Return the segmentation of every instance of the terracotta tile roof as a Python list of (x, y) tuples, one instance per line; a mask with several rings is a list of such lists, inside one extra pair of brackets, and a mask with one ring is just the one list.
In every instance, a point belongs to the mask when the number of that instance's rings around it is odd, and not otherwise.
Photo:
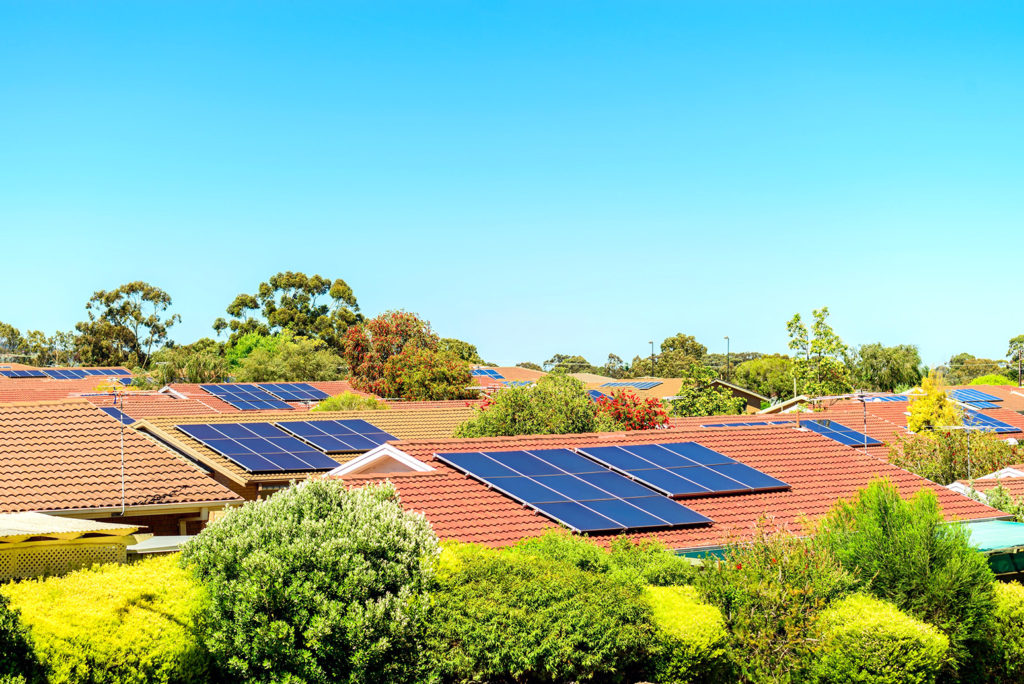
[[(121, 424), (85, 400), (58, 401), (0, 405), (0, 512), (33, 511), (52, 511), (113, 508), (121, 506)], [(129, 428), (124, 433), (125, 483), (126, 502), (129, 507), (240, 501), (239, 497), (201, 472), (183, 459)]]
[[(310, 412), (300, 414), (293, 411), (261, 411), (179, 416), (156, 416), (140, 420), (133, 427), (152, 434), (162, 441), (181, 449), (191, 457), (241, 484), (281, 482), (309, 477), (309, 472), (253, 474), (176, 429), (176, 425), (208, 423), (212, 424), (229, 423), (271, 422), (297, 419), (297, 414), (303, 420), (334, 420), (357, 419), (364, 420), (401, 439), (446, 439), (451, 437), (457, 427), (474, 415), (474, 410), (464, 402), (447, 402), (444, 406), (418, 409), (367, 411)], [(353, 458), (359, 454), (331, 455), (335, 460), (344, 461)]]
[(1019, 497), (1024, 497), (1024, 477), (1011, 477), (1006, 477), (977, 479), (972, 482), (967, 480), (960, 480), (956, 482), (966, 488), (973, 487), (976, 491), (985, 492), (1000, 485), (1012, 495)]
[(14, 379), (0, 376), (0, 403), (41, 401), (65, 399), (95, 392), (111, 385), (111, 378), (103, 376), (93, 376), (80, 379), (62, 380), (47, 378), (26, 378)]
[(197, 400), (187, 398), (183, 399), (167, 394), (139, 393), (125, 392), (116, 397), (111, 394), (84, 396), (86, 400), (97, 406), (104, 407), (117, 407), (130, 417), (136, 420), (149, 417), (166, 416), (199, 415), (210, 415), (216, 412), (210, 406)]
[(1015, 385), (1000, 385), (996, 386), (990, 385), (954, 385), (946, 389), (970, 389), (977, 390), (1001, 398), (1000, 407), (1006, 410), (1015, 411), (1024, 411), (1024, 388), (1019, 388)]
[[(393, 446), (435, 468), (434, 476), (348, 476), (344, 479), (352, 484), (389, 479), (396, 484), (407, 509), (421, 511), (432, 523), (437, 518), (437, 532), (443, 537), (501, 546), (521, 537), (538, 535), (554, 524), (549, 519), (463, 475), (432, 456), (439, 452), (478, 451), (695, 441), (790, 484), (791, 491), (691, 498), (682, 503), (715, 521), (709, 526), (637, 533), (636, 538), (657, 538), (673, 549), (690, 549), (722, 545), (730, 536), (749, 534), (760, 515), (771, 515), (780, 523), (797, 526), (804, 515), (814, 519), (828, 511), (837, 498), (848, 497), (877, 477), (888, 477), (907, 497), (922, 487), (935, 490), (947, 518), (980, 519), (999, 517), (1003, 514), (890, 464), (873, 455), (841, 445), (818, 434), (785, 427), (710, 429), (676, 428), (643, 432), (530, 436), (460, 440), (395, 442)], [(594, 538), (608, 544), (616, 535), (598, 534)], [(456, 486), (456, 493), (445, 493)]]

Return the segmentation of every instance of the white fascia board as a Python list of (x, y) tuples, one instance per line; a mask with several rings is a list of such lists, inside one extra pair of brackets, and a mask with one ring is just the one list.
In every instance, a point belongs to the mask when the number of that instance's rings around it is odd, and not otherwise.
[(408, 455), (396, 447), (389, 444), (383, 444), (352, 460), (347, 462), (328, 472), (326, 476), (343, 476), (347, 474), (355, 474), (367, 469), (377, 462), (384, 460), (393, 460), (404, 466), (407, 471), (426, 472), (434, 469), (421, 461)]

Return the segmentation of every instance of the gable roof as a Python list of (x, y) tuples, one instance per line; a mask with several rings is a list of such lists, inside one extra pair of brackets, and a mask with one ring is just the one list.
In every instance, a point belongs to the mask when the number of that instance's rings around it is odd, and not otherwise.
[[(64, 512), (94, 509), (121, 509), (121, 423), (82, 399), (47, 402), (0, 404), (0, 512)], [(124, 473), (125, 503), (129, 508), (136, 507), (233, 503), (241, 501), (237, 495), (208, 477), (183, 459), (131, 429), (124, 429)]]
[[(393, 481), (406, 508), (423, 513), (441, 537), (497, 546), (509, 544), (522, 537), (536, 536), (558, 524), (434, 458), (435, 453), (453, 452), (519, 450), (695, 441), (789, 484), (792, 490), (689, 498), (681, 503), (714, 520), (712, 525), (633, 533), (631, 537), (656, 539), (677, 550), (719, 547), (731, 537), (749, 535), (760, 516), (771, 515), (779, 523), (797, 526), (804, 515), (814, 519), (826, 513), (838, 498), (851, 496), (875, 478), (886, 477), (907, 497), (923, 487), (935, 492), (947, 518), (979, 519), (1000, 518), (1004, 514), (889, 464), (874, 455), (839, 444), (817, 433), (782, 427), (720, 429), (680, 428), (635, 432), (574, 435), (544, 435), (456, 440), (394, 442), (391, 446), (434, 467), (433, 473), (351, 476), (340, 478), (356, 487), (367, 482)], [(616, 534), (594, 534), (592, 538), (607, 545)]]

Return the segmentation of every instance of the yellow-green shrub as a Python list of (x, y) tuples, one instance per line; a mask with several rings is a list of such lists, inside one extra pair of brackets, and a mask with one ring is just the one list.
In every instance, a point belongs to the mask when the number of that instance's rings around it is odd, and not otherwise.
[(660, 647), (654, 659), (655, 665), (654, 677), (656, 681), (668, 683), (720, 681), (726, 681), (728, 674), (727, 651), (728, 635), (722, 615), (718, 608), (701, 601), (695, 589), (689, 586), (648, 586), (645, 592), (653, 611), (654, 619), (659, 631)]
[(812, 667), (812, 682), (856, 682), (864, 684), (926, 684), (934, 681), (947, 658), (950, 640), (936, 628), (899, 611), (893, 604), (860, 594), (855, 594), (836, 602), (822, 613), (816, 626), (821, 645), (816, 663)]
[(992, 633), (988, 640), (991, 650), (992, 661), (984, 668), (989, 674), (989, 681), (1021, 681), (1024, 677), (1024, 586), (1017, 582), (1004, 584), (997, 582), (995, 586), (996, 594), (996, 601), (992, 624)]
[(361, 395), (349, 392), (343, 393), (326, 398), (310, 410), (319, 412), (342, 411), (385, 410), (389, 408), (387, 404), (374, 397)]
[(176, 556), (154, 557), (132, 565), (105, 565), (77, 571), (65, 576), (22, 581), (3, 586), (2, 591), (20, 612), (33, 648), (51, 683), (82, 682), (132, 684), (146, 682), (186, 682), (206, 679), (206, 654), (192, 631), (192, 618), (203, 602), (202, 591), (187, 572), (178, 568)]

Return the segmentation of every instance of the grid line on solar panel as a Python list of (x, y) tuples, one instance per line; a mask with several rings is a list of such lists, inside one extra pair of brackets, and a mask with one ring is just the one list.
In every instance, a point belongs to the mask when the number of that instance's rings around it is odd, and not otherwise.
[(233, 384), (231, 385), (199, 385), (202, 389), (231, 405), (242, 410), (293, 409), (288, 404), (255, 385), (249, 384)]
[(882, 445), (881, 441), (865, 434), (851, 429), (839, 423), (829, 420), (805, 420), (798, 423), (801, 427), (825, 436), (841, 444), (849, 446), (865, 446)]
[(312, 386), (307, 383), (259, 383), (257, 386), (273, 395), (277, 398), (283, 401), (319, 401), (330, 397), (327, 393)]
[(285, 471), (328, 470), (339, 466), (338, 462), (269, 423), (227, 423), (223, 424), (203, 424), (177, 425), (177, 429), (195, 439), (253, 473)]
[(275, 423), (279, 428), (326, 453), (339, 453), (367, 451), (388, 441), (396, 440), (396, 437), (363, 420), (353, 419), (347, 420), (299, 421), (283, 421)]
[(972, 427), (983, 428), (996, 433), (1005, 433), (1022, 432), (1019, 428), (977, 411), (967, 410), (965, 417), (965, 424)]
[(40, 370), (31, 369), (29, 370), (0, 370), (0, 375), (10, 378), (29, 378), (48, 377), (47, 374)]
[(774, 490), (790, 488), (787, 484), (695, 442), (613, 446), (577, 448), (577, 452), (673, 498)]
[(580, 532), (592, 532), (669, 527), (709, 523), (709, 519), (634, 482), (568, 449), (525, 451), (448, 453), (435, 454), (438, 459), (482, 481), (495, 489)]

